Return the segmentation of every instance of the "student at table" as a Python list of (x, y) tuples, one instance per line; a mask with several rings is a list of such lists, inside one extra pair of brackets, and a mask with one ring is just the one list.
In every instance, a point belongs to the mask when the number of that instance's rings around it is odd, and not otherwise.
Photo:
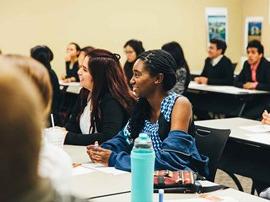
[(211, 38), (210, 43), (208, 50), (208, 57), (206, 58), (203, 70), (200, 77), (195, 77), (195, 82), (199, 84), (220, 85), (233, 85), (233, 75), (234, 71), (233, 66), (231, 61), (228, 57), (224, 55), (227, 48), (226, 42), (222, 40), (216, 39), (212, 39)]
[(249, 42), (246, 49), (248, 58), (244, 63), (243, 67), (239, 75), (236, 77), (235, 86), (246, 89), (253, 89), (270, 91), (270, 65), (269, 61), (266, 60), (264, 56), (264, 48), (260, 41), (254, 40)]
[[(27, 201), (58, 202), (79, 202), (80, 200), (68, 194), (64, 195), (56, 191), (48, 179), (42, 178), (39, 175), (39, 156), (41, 148), (41, 130), (44, 125), (44, 114), (42, 113), (43, 107), (42, 100), (38, 91), (31, 80), (21, 71), (11, 63), (0, 60), (0, 95), (6, 95), (1, 97), (0, 102), (1, 119), (0, 124), (0, 153), (1, 157), (0, 176), (1, 179), (0, 184), (1, 190), (0, 201), (29, 202)], [(10, 85), (15, 83), (16, 81), (16, 85)]]
[[(246, 49), (248, 58), (245, 62), (242, 69), (240, 73), (236, 78), (235, 82), (235, 86), (246, 89), (253, 90), (263, 90), (270, 91), (270, 62), (265, 59), (264, 54), (264, 48), (260, 41), (254, 40), (249, 42)], [(260, 119), (262, 113), (264, 109), (268, 107), (268, 103), (270, 102), (269, 98), (263, 98), (259, 97), (259, 98), (254, 97), (254, 99), (250, 100), (247, 104), (243, 113), (243, 117), (254, 119)]]
[(79, 68), (78, 59), (78, 57), (80, 53), (80, 46), (76, 43), (72, 42), (68, 44), (66, 51), (65, 61), (66, 75), (63, 77), (62, 78), (64, 82), (74, 82), (79, 81), (78, 74), (77, 76), (77, 72)]
[(190, 80), (190, 72), (188, 64), (185, 58), (183, 49), (182, 48), (179, 43), (175, 42), (171, 42), (164, 44), (161, 49), (166, 51), (170, 53), (173, 57), (174, 58), (177, 65), (177, 67), (175, 70), (176, 74), (176, 78), (177, 80), (175, 85), (172, 90), (174, 92), (179, 94), (183, 94), (186, 90), (188, 87)]
[(135, 103), (135, 99), (132, 93), (129, 89), (122, 69), (119, 61), (120, 57), (118, 54), (114, 54), (106, 50), (99, 49), (95, 49), (86, 56), (83, 63), (78, 72), (82, 89), (76, 104), (69, 120), (65, 127), (68, 132), (65, 140), (65, 144), (82, 145), (87, 145), (92, 144), (96, 141), (102, 143), (110, 139), (119, 132), (126, 123), (130, 115)]
[[(13, 68), (17, 70), (23, 71), (27, 78), (31, 80), (34, 85), (38, 90), (39, 95), (41, 98), (41, 108), (39, 112), (43, 118), (43, 127), (47, 126), (47, 119), (49, 112), (50, 114), (52, 99), (52, 89), (48, 72), (46, 68), (40, 63), (33, 59), (32, 58), (18, 55), (2, 55), (0, 58), (0, 64), (9, 64), (4, 66), (5, 67), (11, 69)], [(45, 137), (46, 136), (42, 136), (42, 141), (40, 154), (39, 167), (39, 173), (41, 177), (51, 178), (50, 179), (52, 183), (58, 191), (63, 192), (68, 192), (71, 178), (71, 174), (72, 164), (70, 157), (61, 149), (49, 143)], [(18, 99), (17, 102), (21, 102), (21, 99)]]
[(124, 46), (124, 52), (126, 56), (127, 59), (124, 65), (124, 69), (125, 75), (127, 79), (127, 81), (130, 87), (131, 87), (130, 83), (129, 82), (132, 77), (133, 74), (132, 69), (135, 62), (137, 58), (141, 53), (145, 51), (143, 46), (142, 41), (137, 40), (133, 39), (127, 41)]
[(55, 124), (57, 125), (59, 121), (58, 115), (59, 111), (60, 90), (59, 83), (57, 76), (55, 72), (52, 68), (51, 65), (51, 61), (52, 61), (54, 57), (53, 53), (49, 47), (40, 45), (33, 47), (30, 51), (31, 57), (35, 59), (41, 63), (45, 66), (49, 74), (50, 79), (52, 87), (53, 94), (52, 98), (52, 102), (51, 111), (49, 114), (53, 114), (55, 118)]
[(133, 87), (133, 91), (139, 99), (139, 100), (129, 121), (120, 133), (112, 139), (104, 143), (99, 147), (92, 145), (87, 147), (89, 156), (93, 162), (101, 163), (107, 166), (113, 166), (119, 169), (130, 171), (130, 153), (135, 139), (142, 132), (148, 134), (152, 141), (154, 151), (156, 156), (155, 165), (155, 170), (166, 169), (173, 170), (186, 169), (190, 169), (198, 172), (203, 175), (208, 175), (208, 157), (200, 155), (196, 147), (194, 139), (188, 132), (192, 117), (192, 108), (188, 99), (173, 92), (167, 92), (174, 87), (176, 81), (176, 77), (174, 69), (176, 65), (175, 61), (171, 55), (165, 51), (161, 50), (151, 50), (141, 54), (136, 61), (133, 68), (133, 76), (130, 82)]
[(91, 46), (87, 46), (83, 48), (81, 48), (80, 53), (78, 57), (78, 63), (79, 67), (82, 65), (85, 58), (88, 53), (95, 49), (95, 48)]

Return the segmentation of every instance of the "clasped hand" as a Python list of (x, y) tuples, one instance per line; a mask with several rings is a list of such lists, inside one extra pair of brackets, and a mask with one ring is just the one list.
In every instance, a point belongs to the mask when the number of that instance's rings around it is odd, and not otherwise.
[(208, 82), (208, 78), (207, 77), (199, 76), (201, 77), (197, 77), (193, 80), (197, 83), (200, 84), (207, 84)]
[(101, 148), (99, 145), (98, 147), (94, 145), (90, 145), (88, 146), (87, 147), (87, 153), (92, 161), (94, 163), (98, 163), (102, 164), (106, 166), (108, 166), (109, 162), (109, 159), (112, 152), (110, 152), (112, 151), (107, 149)]

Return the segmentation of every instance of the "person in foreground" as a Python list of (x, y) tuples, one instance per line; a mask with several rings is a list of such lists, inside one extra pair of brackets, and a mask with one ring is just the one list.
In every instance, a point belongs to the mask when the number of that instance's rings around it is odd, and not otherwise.
[(154, 151), (156, 156), (155, 165), (155, 170), (167, 169), (171, 170), (190, 169), (199, 173), (204, 176), (208, 176), (208, 157), (199, 154), (193, 137), (187, 133), (192, 120), (192, 107), (188, 99), (180, 95), (168, 91), (173, 88), (176, 82), (176, 78), (175, 71), (176, 65), (175, 61), (170, 54), (162, 50), (152, 50), (143, 53), (139, 56), (133, 67), (133, 76), (130, 82), (132, 84), (134, 94), (139, 98), (132, 115), (130, 119), (122, 131), (112, 139), (102, 144), (101, 147), (95, 147), (95, 145), (89, 145), (86, 151), (93, 162), (100, 163), (109, 166), (113, 166), (118, 169), (130, 171), (130, 153), (132, 149), (134, 140), (138, 137), (139, 133), (143, 132), (149, 135), (152, 141)]
[[(0, 176), (1, 180), (0, 185), (1, 188), (0, 201), (19, 202), (39, 201), (46, 202), (80, 202), (75, 197), (68, 195), (62, 195), (54, 189), (49, 180), (44, 178), (40, 178), (38, 172), (39, 156), (41, 145), (41, 132), (44, 122), (44, 117), (42, 113), (42, 102), (41, 97), (37, 89), (29, 79), (20, 71), (18, 69), (12, 68), (10, 63), (0, 63), (0, 94), (4, 95), (0, 101), (1, 118), (0, 125), (0, 157), (1, 161), (0, 172)], [(9, 85), (15, 81), (16, 81), (16, 85)], [(6, 65), (10, 68), (4, 67), (3, 69), (3, 65)]]
[[(32, 58), (24, 56), (12, 54), (7, 55), (0, 55), (0, 65), (3, 66), (2, 68), (12, 69), (13, 68), (17, 71), (22, 71), (26, 75), (27, 79), (31, 80), (33, 84), (37, 89), (40, 97), (42, 106), (40, 112), (43, 117), (44, 127), (47, 127), (48, 115), (51, 111), (52, 95), (52, 89), (48, 72), (46, 68), (40, 63)], [(72, 171), (72, 162), (69, 156), (63, 149), (59, 148), (52, 144), (48, 141), (45, 135), (43, 135), (42, 138), (39, 161), (39, 176), (50, 179), (53, 185), (59, 192), (66, 193), (70, 191), (70, 186)]]

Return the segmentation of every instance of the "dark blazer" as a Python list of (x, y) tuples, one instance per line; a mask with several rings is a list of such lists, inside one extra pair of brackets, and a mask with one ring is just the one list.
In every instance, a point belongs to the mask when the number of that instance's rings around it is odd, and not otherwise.
[(132, 71), (133, 67), (133, 66), (135, 62), (134, 60), (134, 62), (130, 62), (126, 61), (126, 63), (124, 65), (124, 70), (127, 81), (128, 84), (131, 89), (132, 89), (132, 84), (131, 86), (130, 81), (133, 75), (133, 69)]
[(75, 77), (77, 82), (78, 80), (79, 82), (78, 72), (77, 74), (79, 67), (78, 61), (76, 61), (73, 65), (72, 69), (71, 67), (70, 69), (70, 62), (66, 62), (66, 78)]
[(201, 74), (201, 76), (207, 77), (208, 79), (208, 84), (211, 85), (232, 85), (233, 83), (233, 75), (234, 71), (232, 63), (230, 59), (224, 55), (218, 63), (214, 66), (211, 64), (211, 60), (210, 58), (206, 58), (203, 70)]
[[(58, 114), (59, 110), (60, 90), (58, 78), (56, 74), (53, 69), (49, 69), (51, 70), (48, 70), (50, 78), (51, 84), (52, 84), (53, 96), (52, 100), (51, 113), (53, 113), (54, 117), (55, 124), (58, 124), (59, 120)], [(47, 122), (49, 123), (52, 121)]]
[(68, 132), (65, 140), (65, 144), (82, 145), (87, 145), (92, 144), (97, 140), (100, 144), (110, 139), (114, 136), (124, 127), (127, 122), (129, 118), (128, 112), (122, 107), (118, 101), (109, 94), (106, 94), (101, 100), (99, 105), (101, 112), (101, 116), (100, 120), (97, 120), (97, 133), (91, 134), (82, 134), (80, 128), (78, 115), (83, 107), (83, 109), (87, 104), (87, 100), (82, 100), (80, 95), (71, 115), (69, 120), (65, 126)]
[[(258, 84), (256, 88), (256, 89), (261, 90), (265, 90), (270, 91), (270, 62), (268, 61), (263, 57), (262, 58), (256, 71), (256, 77)], [(238, 87), (243, 88), (243, 85), (247, 82), (252, 82), (251, 72), (251, 68), (249, 63), (246, 60), (240, 73), (236, 78), (234, 85)]]

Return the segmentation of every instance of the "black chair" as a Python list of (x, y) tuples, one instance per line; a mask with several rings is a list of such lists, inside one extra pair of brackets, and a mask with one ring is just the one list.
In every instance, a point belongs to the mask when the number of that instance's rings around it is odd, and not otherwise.
[(209, 174), (210, 174), (207, 179), (208, 180), (214, 182), (216, 171), (217, 171), (218, 163), (221, 157), (227, 141), (231, 130), (227, 129), (217, 129), (200, 126), (195, 126), (195, 136), (194, 136), (196, 143), (198, 149), (200, 153), (209, 157)]

